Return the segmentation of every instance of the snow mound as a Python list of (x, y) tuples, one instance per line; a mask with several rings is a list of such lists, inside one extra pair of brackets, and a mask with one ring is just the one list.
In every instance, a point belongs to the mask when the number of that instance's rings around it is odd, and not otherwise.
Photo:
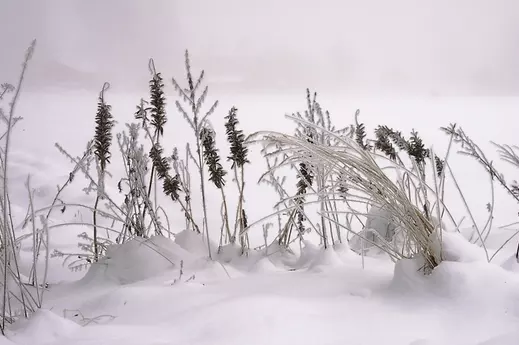
[(268, 258), (266, 257), (262, 257), (254, 263), (254, 265), (250, 268), (250, 272), (258, 273), (277, 272), (282, 270), (280, 269), (274, 265), (274, 263)]
[(5, 337), (0, 337), (0, 345), (17, 345)]
[(462, 262), (486, 262), (487, 260), (484, 250), (475, 244), (469, 242), (461, 233), (455, 232), (449, 232), (443, 231), (441, 234), (441, 241), (438, 231), (436, 231), (430, 236), (433, 236), (432, 244), (433, 248), (437, 253), (441, 252), (441, 256), (445, 261)]
[(339, 246), (339, 253), (333, 248), (329, 248), (325, 249), (306, 240), (303, 241), (304, 246), (301, 251), (301, 255), (297, 261), (293, 266), (297, 269), (306, 268), (311, 271), (322, 272), (327, 268), (331, 268), (343, 265), (347, 254), (344, 252), (347, 247)]
[(484, 310), (489, 315), (493, 313), (500, 314), (504, 313), (519, 316), (519, 276), (506, 270), (495, 264), (483, 262), (443, 262), (435, 268), (430, 275), (425, 275), (421, 270), (423, 260), (401, 260), (396, 264), (394, 277), (389, 289), (405, 296), (440, 297), (451, 305), (458, 304), (469, 310)]
[[(187, 251), (195, 255), (202, 257), (208, 257), (208, 248), (206, 240), (202, 235), (195, 232), (191, 230), (185, 230), (180, 232), (175, 235), (175, 243), (182, 248)], [(217, 253), (218, 245), (212, 242), (210, 243), (212, 256)]]
[(293, 267), (298, 260), (297, 256), (289, 249), (281, 245), (276, 241), (261, 251), (262, 255), (268, 257), (270, 261), (275, 265), (273, 266), (279, 267), (286, 266)]
[(235, 244), (228, 244), (221, 247), (219, 253), (218, 252), (218, 257), (222, 262), (229, 263), (235, 260), (241, 256), (242, 251), (241, 247)]
[(302, 242), (303, 246), (301, 250), (300, 256), (294, 264), (294, 267), (297, 269), (308, 267), (318, 254), (320, 250), (320, 248), (316, 245), (307, 240), (303, 240)]
[(329, 268), (337, 267), (343, 265), (343, 262), (340, 257), (334, 249), (329, 248), (327, 249), (321, 249), (313, 259), (310, 263), (309, 270), (313, 271), (322, 272)]
[(41, 345), (53, 343), (58, 339), (68, 338), (74, 332), (81, 328), (79, 325), (67, 319), (63, 318), (48, 310), (39, 309), (29, 319), (23, 320), (16, 324), (11, 338), (17, 343), (22, 344), (41, 344)]
[(195, 258), (188, 252), (172, 241), (162, 236), (154, 236), (148, 239), (135, 238), (120, 245), (116, 245), (109, 248), (106, 255), (98, 263), (93, 264), (83, 280), (92, 280), (96, 277), (112, 281), (122, 285), (129, 284), (153, 277), (179, 266), (181, 261), (191, 263)]
[(511, 272), (518, 273), (519, 273), (519, 262), (515, 255), (512, 255), (511, 257), (504, 262), (501, 266), (504, 269)]
[(358, 255), (353, 255), (353, 252), (347, 243), (341, 243), (339, 244), (334, 245), (333, 249), (343, 262), (351, 262), (353, 258), (358, 258)]

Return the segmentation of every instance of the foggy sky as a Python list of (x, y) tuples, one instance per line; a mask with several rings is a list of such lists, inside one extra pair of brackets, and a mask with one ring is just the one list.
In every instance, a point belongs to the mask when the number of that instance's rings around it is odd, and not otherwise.
[(30, 86), (36, 88), (60, 85), (98, 89), (106, 79), (121, 90), (130, 90), (146, 84), (148, 59), (152, 56), (165, 76), (182, 75), (184, 49), (189, 48), (194, 68), (205, 68), (210, 82), (218, 88), (253, 92), (290, 90), (308, 87), (362, 93), (396, 92), (406, 94), (519, 95), (519, 0), (440, 0), (376, 1), (238, 0), (136, 1), (132, 0), (44, 1), (0, 0), (0, 81), (14, 79), (25, 48), (33, 38), (38, 38), (38, 45), (31, 71)]

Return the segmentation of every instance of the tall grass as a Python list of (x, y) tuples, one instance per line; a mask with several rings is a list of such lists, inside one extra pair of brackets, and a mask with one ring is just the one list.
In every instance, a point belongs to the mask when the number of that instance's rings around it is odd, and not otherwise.
[[(19, 317), (28, 317), (38, 308), (42, 306), (44, 281), (39, 284), (37, 280), (37, 272), (34, 273), (33, 286), (30, 286), (26, 278), (21, 275), (19, 263), (19, 246), (11, 211), (9, 170), (11, 145), (14, 128), (22, 118), (15, 115), (29, 63), (34, 53), (36, 41), (33, 41), (26, 52), (19, 78), (16, 86), (6, 83), (1, 85), (0, 96), (0, 101), (4, 100), (8, 95), (12, 94), (6, 113), (0, 106), (0, 117), (4, 131), (0, 138), (2, 147), (0, 151), (0, 168), (2, 172), (2, 191), (0, 195), (0, 205), (1, 209), (0, 222), (0, 270), (2, 277), (0, 281), (2, 305), (1, 309), (0, 330), (4, 335), (6, 325), (13, 322)], [(39, 254), (38, 249), (38, 238), (43, 239), (42, 234), (46, 234), (48, 230), (44, 223), (43, 229), (33, 228), (33, 251), (34, 269), (36, 269), (36, 262)], [(32, 199), (30, 199), (30, 209), (33, 209)], [(31, 196), (29, 179), (27, 185)], [(48, 240), (44, 245), (48, 247)]]

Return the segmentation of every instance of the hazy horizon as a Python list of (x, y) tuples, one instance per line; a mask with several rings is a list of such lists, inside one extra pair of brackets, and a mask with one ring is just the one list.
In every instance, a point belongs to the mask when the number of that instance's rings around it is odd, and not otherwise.
[(156, 1), (151, 4), (140, 1), (19, 1), (0, 0), (0, 19), (5, 29), (0, 38), (0, 81), (13, 80), (26, 47), (33, 37), (39, 42), (28, 82), (28, 88), (61, 86), (98, 89), (106, 79), (117, 89), (129, 91), (146, 87), (148, 58), (153, 57), (166, 78), (183, 75), (184, 50), (189, 48), (195, 70), (205, 69), (210, 83), (216, 88), (246, 92), (299, 90), (308, 87), (320, 90), (340, 90), (344, 92), (364, 94), (519, 96), (519, 2), (510, 0), (414, 1), (282, 1), (245, 2), (234, 0), (217, 1)]

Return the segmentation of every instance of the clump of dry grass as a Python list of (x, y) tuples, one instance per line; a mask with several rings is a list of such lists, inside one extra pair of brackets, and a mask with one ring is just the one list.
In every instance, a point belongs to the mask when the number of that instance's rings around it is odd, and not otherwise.
[[(395, 259), (408, 258), (419, 255), (424, 257), (424, 271), (429, 272), (441, 262), (441, 254), (433, 249), (432, 244), (435, 227), (430, 218), (425, 215), (420, 207), (414, 204), (405, 192), (402, 186), (392, 180), (377, 161), (381, 156), (367, 150), (363, 147), (351, 136), (334, 134), (330, 130), (329, 135), (334, 137), (335, 145), (323, 145), (318, 142), (311, 142), (301, 137), (275, 132), (258, 132), (251, 136), (250, 142), (258, 141), (264, 144), (267, 157), (277, 156), (282, 158), (281, 162), (272, 169), (278, 169), (284, 166), (296, 166), (301, 162), (323, 167), (330, 175), (337, 176), (333, 185), (320, 191), (332, 198), (342, 182), (346, 181), (348, 186), (344, 196), (350, 203), (376, 205), (382, 206), (390, 213), (392, 218), (400, 227), (407, 237), (406, 248), (399, 250), (392, 246), (383, 246), (382, 249)], [(335, 211), (319, 210), (319, 215), (337, 224), (336, 218), (330, 217)], [(407, 177), (417, 181), (421, 180), (419, 176), (410, 171), (405, 171)], [(297, 117), (291, 117), (296, 121), (310, 127), (316, 125)], [(348, 212), (361, 214), (360, 211), (350, 208)], [(406, 169), (395, 164), (394, 169)]]

